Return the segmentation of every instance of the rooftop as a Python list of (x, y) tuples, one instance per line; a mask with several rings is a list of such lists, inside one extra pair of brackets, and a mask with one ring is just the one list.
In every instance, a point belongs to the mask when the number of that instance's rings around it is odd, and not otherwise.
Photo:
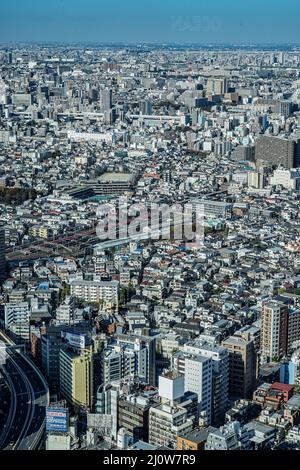
[(115, 183), (124, 182), (129, 183), (132, 181), (133, 177), (133, 175), (129, 173), (118, 173), (109, 172), (105, 173), (99, 177), (99, 182), (112, 183), (117, 182)]

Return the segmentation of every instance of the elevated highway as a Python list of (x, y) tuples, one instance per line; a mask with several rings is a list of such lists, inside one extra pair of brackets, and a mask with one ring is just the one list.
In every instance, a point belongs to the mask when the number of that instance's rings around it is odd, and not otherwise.
[(0, 339), (2, 347), (0, 349), (0, 363), (1, 371), (3, 375), (11, 394), (11, 401), (4, 429), (0, 431), (0, 449), (7, 450), (33, 450), (39, 448), (45, 429), (45, 415), (46, 407), (49, 403), (49, 395), (48, 386), (42, 374), (32, 361), (0, 330)]

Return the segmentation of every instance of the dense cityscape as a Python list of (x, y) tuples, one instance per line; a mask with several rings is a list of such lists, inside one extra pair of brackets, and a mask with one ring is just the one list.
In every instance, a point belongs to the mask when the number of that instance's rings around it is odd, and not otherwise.
[[(135, 451), (300, 450), (300, 46), (159, 45), (31, 44), (1, 45), (0, 51), (0, 450), (130, 450)], [(190, 214), (190, 224), (182, 215)]]

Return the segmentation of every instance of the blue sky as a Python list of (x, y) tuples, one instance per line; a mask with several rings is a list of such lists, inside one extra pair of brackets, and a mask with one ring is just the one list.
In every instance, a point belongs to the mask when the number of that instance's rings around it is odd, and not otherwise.
[(168, 0), (39, 0), (0, 0), (0, 42), (21, 41), (59, 41), (72, 42), (76, 41), (97, 42), (177, 42), (231, 42), (300, 43), (299, 23), (300, 19), (300, 0), (248, 0)]

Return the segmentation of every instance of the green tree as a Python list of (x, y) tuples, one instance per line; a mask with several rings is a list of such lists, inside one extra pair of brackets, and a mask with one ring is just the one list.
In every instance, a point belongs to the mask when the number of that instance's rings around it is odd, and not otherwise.
[(127, 289), (124, 287), (123, 286), (120, 290), (119, 297), (119, 302), (120, 306), (124, 306), (126, 304), (127, 300)]

